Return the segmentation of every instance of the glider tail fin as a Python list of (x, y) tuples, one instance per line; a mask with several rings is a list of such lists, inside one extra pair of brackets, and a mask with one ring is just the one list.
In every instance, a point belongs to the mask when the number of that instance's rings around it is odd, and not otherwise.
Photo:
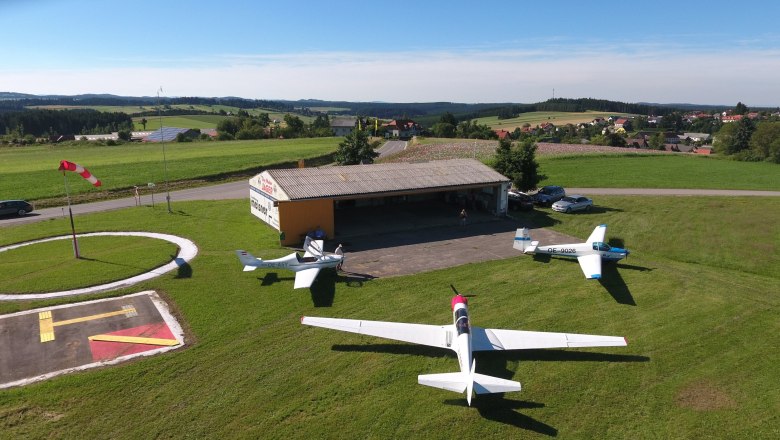
[(236, 253), (241, 262), (244, 266), (243, 271), (251, 271), (256, 269), (261, 262), (262, 264), (262, 259), (257, 258), (247, 252), (243, 250), (237, 250)]
[(521, 251), (525, 253), (534, 253), (538, 244), (538, 241), (531, 241), (530, 234), (528, 228), (517, 228), (514, 240), (513, 248)]
[(487, 394), (492, 393), (515, 392), (521, 390), (521, 384), (518, 382), (475, 373), (473, 367), (471, 373), (465, 373), (461, 372), (451, 373), (420, 375), (418, 377), (418, 383), (424, 385), (456, 392), (461, 393), (466, 392), (467, 403), (471, 405), (472, 391), (477, 394)]

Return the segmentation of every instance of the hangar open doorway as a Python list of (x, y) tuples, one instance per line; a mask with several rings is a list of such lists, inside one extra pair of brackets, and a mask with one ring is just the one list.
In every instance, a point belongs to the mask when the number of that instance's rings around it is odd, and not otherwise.
[(434, 227), (444, 227), (461, 225), (460, 212), (465, 209), (467, 214), (466, 223), (470, 224), (496, 220), (498, 217), (495, 212), (489, 210), (488, 196), (467, 191), (425, 193), (414, 196), (393, 196), (378, 198), (334, 201), (335, 239), (411, 230), (417, 230)]

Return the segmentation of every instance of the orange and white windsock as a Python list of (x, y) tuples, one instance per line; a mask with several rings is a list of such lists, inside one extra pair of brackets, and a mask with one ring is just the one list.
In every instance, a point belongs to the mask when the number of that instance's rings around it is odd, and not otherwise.
[(62, 160), (58, 169), (60, 171), (72, 171), (78, 173), (95, 187), (101, 186), (101, 182), (86, 169), (80, 165), (68, 161)]

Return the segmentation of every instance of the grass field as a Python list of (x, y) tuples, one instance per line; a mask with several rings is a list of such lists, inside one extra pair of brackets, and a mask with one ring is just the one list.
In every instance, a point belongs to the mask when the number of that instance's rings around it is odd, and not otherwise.
[(78, 240), (81, 259), (74, 258), (71, 239), (59, 240), (29, 245), (0, 253), (0, 294), (31, 293), (43, 292), (54, 289), (61, 290), (97, 285), (115, 280), (128, 278), (145, 272), (168, 263), (177, 253), (177, 246), (165, 241), (141, 237), (82, 237)]
[(585, 112), (534, 112), (522, 113), (518, 117), (509, 119), (499, 119), (495, 116), (479, 118), (474, 121), (482, 125), (487, 125), (494, 129), (503, 129), (511, 132), (527, 123), (534, 127), (548, 121), (556, 126), (562, 126), (568, 124), (575, 124), (589, 122), (598, 117), (605, 118), (611, 116), (626, 116), (626, 114), (590, 111)]
[[(143, 229), (180, 235), (194, 240), (202, 251), (191, 263), (191, 278), (164, 276), (112, 296), (152, 288), (171, 301), (193, 344), (186, 349), (113, 367), (68, 375), (22, 388), (0, 391), (0, 431), (5, 438), (452, 438), (454, 426), (460, 438), (584, 438), (647, 439), (732, 438), (775, 439), (780, 431), (780, 361), (774, 336), (780, 332), (778, 313), (780, 285), (780, 236), (772, 225), (780, 218), (780, 199), (600, 197), (592, 214), (567, 216), (543, 210), (533, 216), (556, 229), (583, 238), (599, 223), (609, 223), (608, 240), (622, 240), (632, 252), (630, 259), (605, 272), (605, 284), (584, 280), (576, 262), (558, 259), (545, 263), (523, 256), (410, 276), (359, 282), (324, 271), (311, 291), (292, 291), (292, 274), (279, 272), (279, 282), (264, 282), (267, 270), (243, 274), (232, 250), (242, 247), (262, 256), (281, 254), (275, 232), (247, 213), (246, 201), (175, 203), (175, 214), (138, 208), (79, 217), (83, 230)], [(462, 395), (417, 385), (416, 375), (456, 371), (458, 363), (450, 352), (299, 325), (301, 315), (449, 324), (449, 283), (476, 296), (470, 299), (473, 325), (627, 336), (629, 347), (477, 354), (477, 372), (522, 381), (524, 391), (503, 396), (478, 396), (469, 409)], [(69, 227), (60, 219), (37, 224), (3, 229), (0, 244), (59, 234)], [(62, 303), (58, 300), (0, 304), (1, 313)]]
[[(126, 113), (131, 115), (151, 111), (157, 111), (157, 106), (152, 105), (142, 106), (81, 106), (49, 105), (47, 106), (32, 106), (28, 108), (37, 109), (64, 110), (71, 109), (91, 109), (103, 112), (115, 112)], [(177, 105), (170, 105), (169, 108), (180, 110), (190, 110), (204, 112), (212, 112), (217, 113), (221, 111), (235, 115), (240, 109), (237, 107), (221, 105), (192, 105), (181, 104)], [(168, 125), (175, 124), (189, 123), (190, 119), (200, 120), (197, 117), (218, 118), (224, 117), (217, 114), (209, 115), (163, 116), (172, 120), (164, 122), (166, 126), (185, 128), (214, 128), (217, 122), (214, 122), (214, 126), (182, 125)], [(256, 116), (262, 113), (267, 113), (272, 121), (277, 120), (282, 122), (286, 113), (271, 109), (259, 108), (245, 109), (249, 114)], [(155, 127), (152, 120), (157, 118), (156, 114), (155, 116), (145, 116), (148, 121), (147, 129), (159, 128), (159, 121)], [(315, 118), (310, 116), (296, 115), (306, 123), (311, 123)], [(141, 117), (134, 117), (135, 129), (140, 131), (143, 127), (136, 121), (140, 121)]]
[[(217, 124), (229, 116), (213, 115), (186, 115), (184, 116), (164, 116), (161, 118), (149, 116), (144, 118), (147, 118), (146, 130), (158, 130), (160, 127), (160, 121), (162, 118), (162, 125), (166, 127), (187, 128), (196, 128), (200, 129), (209, 128), (216, 128)], [(134, 129), (140, 131), (144, 129), (140, 121), (145, 117), (133, 117)]]
[[(103, 186), (97, 190), (72, 172), (68, 176), (72, 194), (127, 188), (131, 190), (133, 185), (144, 186), (150, 181), (161, 185), (164, 180), (162, 147), (159, 143), (133, 144), (117, 146), (73, 145), (69, 146), (47, 145), (18, 148), (0, 148), (0, 194), (3, 199), (14, 199), (18, 198), (30, 200), (64, 196), (64, 187), (62, 173), (56, 171), (60, 160), (64, 159), (81, 164), (102, 181)], [(166, 143), (166, 155), (169, 181), (192, 179), (251, 169), (325, 155), (336, 151), (340, 138), (308, 138), (304, 139), (182, 143)]]
[(641, 188), (697, 188), (720, 189), (765, 190), (780, 190), (780, 166), (765, 162), (742, 162), (724, 159), (685, 155), (580, 155), (564, 157), (539, 156), (540, 172), (548, 177), (539, 185), (554, 184), (576, 187)]

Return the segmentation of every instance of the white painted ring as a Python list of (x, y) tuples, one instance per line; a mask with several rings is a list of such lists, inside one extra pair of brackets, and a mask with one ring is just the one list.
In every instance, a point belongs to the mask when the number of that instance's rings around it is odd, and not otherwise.
[[(198, 254), (198, 248), (191, 240), (177, 236), (168, 234), (145, 232), (94, 232), (96, 233), (77, 234), (77, 237), (106, 236), (134, 236), (161, 239), (176, 244), (180, 249), (176, 258), (168, 263), (143, 274), (110, 283), (89, 287), (57, 292), (26, 294), (0, 294), (0, 301), (27, 300), (52, 298), (95, 293), (127, 287), (162, 275), (180, 267), (192, 260)], [(66, 235), (19, 243), (0, 248), (1, 252), (39, 243), (58, 240), (70, 239), (72, 235)]]

